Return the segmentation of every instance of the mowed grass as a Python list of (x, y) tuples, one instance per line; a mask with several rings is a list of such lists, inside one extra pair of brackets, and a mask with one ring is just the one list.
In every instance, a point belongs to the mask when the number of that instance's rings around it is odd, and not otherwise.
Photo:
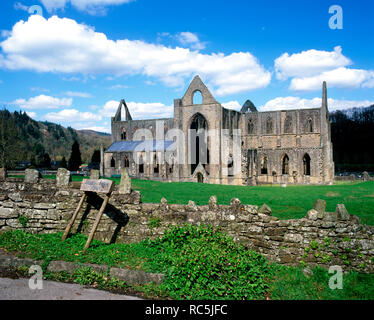
[(229, 204), (232, 198), (239, 198), (243, 204), (249, 204), (261, 206), (265, 203), (272, 208), (273, 215), (281, 219), (295, 219), (304, 217), (308, 211), (313, 207), (314, 202), (318, 199), (322, 199), (326, 200), (327, 206), (327, 211), (335, 211), (337, 204), (343, 203), (346, 207), (349, 213), (358, 216), (363, 224), (374, 225), (374, 181), (367, 182), (344, 184), (339, 184), (328, 186), (308, 186), (300, 185), (283, 187), (279, 186), (235, 186), (189, 183), (170, 183), (140, 180), (133, 180), (133, 188), (141, 192), (143, 202), (160, 202), (162, 197), (167, 199), (169, 203), (187, 204), (189, 200), (193, 200), (196, 204), (201, 205), (207, 204), (211, 195), (216, 195), (219, 204)]
[[(162, 197), (167, 199), (168, 203), (181, 204), (187, 204), (189, 200), (193, 200), (198, 205), (207, 205), (211, 195), (216, 195), (219, 204), (229, 204), (232, 198), (239, 198), (243, 204), (248, 204), (261, 206), (265, 203), (272, 208), (273, 215), (281, 219), (296, 219), (304, 217), (308, 211), (313, 207), (314, 202), (318, 199), (322, 199), (326, 200), (327, 206), (327, 211), (335, 211), (337, 204), (344, 204), (350, 214), (358, 215), (362, 224), (374, 225), (374, 181), (365, 182), (345, 183), (341, 182), (333, 185), (289, 185), (285, 188), (278, 185), (250, 186), (235, 186), (207, 184), (184, 182), (177, 182), (173, 183), (145, 180), (133, 179), (132, 184), (133, 189), (141, 192), (143, 202), (159, 203)], [(73, 180), (80, 181), (84, 178), (80, 176), (73, 176)], [(117, 184), (119, 184), (120, 178), (112, 178)], [(56, 178), (53, 176), (45, 176), (45, 178)]]

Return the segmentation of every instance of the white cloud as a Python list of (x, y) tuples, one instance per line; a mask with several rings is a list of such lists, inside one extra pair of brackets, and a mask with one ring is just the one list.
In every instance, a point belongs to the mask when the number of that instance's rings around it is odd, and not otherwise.
[(328, 87), (347, 88), (356, 88), (361, 86), (370, 88), (374, 86), (374, 71), (370, 71), (357, 69), (350, 69), (342, 67), (329, 71), (323, 72), (315, 76), (309, 77), (295, 78), (291, 80), (290, 87), (291, 90), (300, 91), (304, 91), (317, 90), (320, 88), (323, 81), (327, 82)]
[(181, 32), (176, 36), (178, 41), (184, 46), (188, 46), (196, 50), (201, 50), (205, 48), (205, 44), (201, 42), (196, 34), (189, 32)]
[(225, 108), (234, 110), (239, 111), (240, 111), (242, 107), (238, 101), (230, 101), (226, 103), (221, 103), (221, 105)]
[(34, 112), (26, 112), (26, 113), (30, 118), (35, 119), (37, 116), (38, 115)]
[(344, 67), (352, 64), (351, 60), (345, 57), (342, 53), (342, 48), (338, 45), (332, 52), (315, 50), (315, 49), (304, 51), (290, 55), (285, 53), (275, 60), (276, 77), (280, 80), (284, 80), (290, 77), (304, 77), (313, 76), (325, 71), (332, 70), (340, 67)]
[(53, 12), (60, 9), (64, 9), (69, 2), (72, 6), (81, 11), (85, 11), (91, 14), (105, 13), (105, 7), (112, 5), (121, 5), (130, 2), (134, 0), (40, 0), (48, 12)]
[(292, 77), (289, 89), (296, 91), (310, 91), (319, 89), (325, 80), (329, 87), (346, 88), (369, 87), (374, 87), (374, 71), (368, 70), (346, 68), (354, 63), (342, 54), (342, 48), (338, 45), (332, 52), (316, 50), (314, 49), (290, 55), (285, 53), (275, 60), (276, 77), (280, 80), (285, 80)]
[(71, 106), (72, 102), (72, 98), (63, 98), (61, 99), (49, 96), (44, 95), (41, 95), (34, 97), (27, 99), (29, 100), (23, 99), (18, 99), (12, 102), (12, 104), (16, 105), (23, 109), (53, 109), (61, 107), (66, 107)]
[(126, 89), (130, 87), (126, 85), (116, 84), (118, 85), (114, 85), (110, 87), (109, 88), (109, 89), (113, 90), (122, 89)]
[(96, 32), (92, 28), (70, 19), (53, 16), (47, 20), (41, 16), (32, 15), (27, 22), (21, 21), (15, 24), (9, 37), (4, 41), (0, 43), (3, 53), (0, 57), (0, 67), (12, 70), (33, 70), (39, 72), (49, 72), (86, 75), (101, 74), (116, 76), (127, 75), (143, 75), (161, 80), (166, 85), (176, 87), (184, 86), (186, 80), (190, 80), (195, 74), (199, 74), (213, 90), (218, 95), (226, 95), (265, 87), (271, 82), (271, 73), (262, 67), (258, 60), (250, 52), (239, 52), (226, 55), (222, 53), (202, 54), (197, 51), (178, 47), (174, 48), (133, 40), (120, 40), (114, 41), (107, 38), (105, 34)]
[[(260, 112), (268, 111), (291, 110), (299, 109), (320, 108), (322, 104), (322, 99), (317, 97), (312, 99), (303, 99), (299, 97), (291, 96), (286, 97), (278, 97), (269, 101), (264, 105), (258, 108)], [(339, 100), (331, 98), (328, 98), (328, 107), (329, 111), (342, 110), (355, 107), (364, 107), (369, 106), (374, 104), (374, 101), (364, 100)]]
[(93, 96), (89, 93), (81, 92), (75, 92), (70, 91), (66, 92), (67, 93), (65, 94), (71, 97), (87, 98), (91, 98)]
[[(167, 106), (161, 103), (150, 103), (130, 102), (126, 102), (129, 109), (131, 115), (133, 119), (147, 119), (168, 118), (173, 117), (173, 106)], [(104, 117), (113, 117), (118, 109), (119, 103), (118, 101), (111, 100), (106, 103), (102, 109), (101, 112)], [(122, 109), (122, 115), (124, 115), (124, 109)]]
[(52, 113), (54, 112), (49, 113), (44, 116), (46, 120), (54, 122), (70, 122), (89, 121), (101, 121), (102, 119), (101, 115), (90, 113), (92, 112), (81, 112), (75, 109), (65, 109), (56, 113)]

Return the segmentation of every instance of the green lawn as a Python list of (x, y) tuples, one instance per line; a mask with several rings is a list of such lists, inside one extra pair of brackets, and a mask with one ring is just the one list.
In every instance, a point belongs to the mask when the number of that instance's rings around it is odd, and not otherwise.
[[(93, 263), (110, 267), (118, 266), (133, 269), (140, 269), (151, 272), (165, 273), (164, 282), (160, 285), (138, 287), (137, 291), (148, 292), (150, 298), (194, 299), (198, 300), (223, 299), (235, 300), (252, 299), (292, 300), (296, 299), (319, 300), (374, 299), (374, 275), (351, 272), (344, 274), (342, 290), (330, 290), (329, 285), (330, 276), (327, 270), (314, 268), (312, 277), (305, 277), (301, 266), (289, 267), (270, 263), (258, 253), (245, 249), (239, 244), (234, 243), (232, 239), (210, 227), (199, 227), (185, 226), (168, 229), (162, 238), (130, 244), (107, 244), (94, 240), (87, 252), (82, 250), (87, 240), (87, 236), (80, 234), (71, 235), (63, 242), (61, 241), (62, 233), (48, 234), (30, 234), (21, 230), (9, 231), (0, 234), (0, 248), (16, 255), (44, 261), (42, 265), (46, 279), (73, 282), (86, 285), (94, 285), (106, 290), (132, 287), (124, 283), (110, 280), (107, 274), (97, 274), (87, 268), (80, 268), (71, 275), (50, 273), (45, 269), (52, 260), (73, 261), (79, 263)], [(24, 271), (27, 277), (28, 267)]]
[[(133, 179), (133, 189), (137, 190), (141, 192), (143, 202), (148, 202), (159, 203), (162, 197), (166, 198), (169, 203), (182, 204), (187, 204), (189, 200), (193, 200), (196, 204), (201, 205), (207, 204), (211, 195), (216, 195), (218, 200), (219, 204), (228, 204), (232, 198), (239, 198), (243, 204), (261, 205), (265, 203), (271, 207), (273, 211), (273, 215), (281, 219), (293, 219), (305, 217), (307, 211), (311, 209), (314, 203), (318, 198), (326, 200), (328, 211), (335, 211), (336, 205), (340, 203), (344, 204), (350, 214), (357, 215), (363, 224), (374, 225), (374, 181), (355, 183), (344, 183), (340, 182), (330, 186), (324, 185), (319, 186), (289, 185), (285, 188), (277, 185), (261, 186), (236, 186), (203, 184), (183, 182), (173, 183)], [(74, 176), (72, 180), (79, 181), (84, 178), (79, 176)], [(113, 180), (118, 184), (120, 179), (114, 178)], [(56, 178), (53, 176), (45, 176), (45, 178)]]

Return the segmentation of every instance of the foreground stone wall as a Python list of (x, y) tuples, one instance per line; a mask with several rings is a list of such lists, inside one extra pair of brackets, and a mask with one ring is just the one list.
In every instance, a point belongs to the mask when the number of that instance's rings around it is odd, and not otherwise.
[[(186, 205), (168, 204), (165, 198), (159, 204), (141, 203), (140, 193), (135, 191), (130, 194), (120, 194), (116, 190), (111, 198), (94, 237), (107, 243), (114, 242), (128, 243), (140, 241), (148, 237), (153, 238), (161, 236), (168, 225), (180, 225), (187, 223), (196, 225), (209, 224), (222, 227), (223, 231), (248, 247), (261, 253), (271, 261), (289, 265), (305, 264), (311, 267), (318, 265), (325, 267), (332, 265), (339, 265), (345, 270), (355, 270), (361, 272), (374, 273), (374, 227), (361, 224), (356, 216), (348, 214), (343, 205), (338, 205), (336, 212), (325, 212), (326, 203), (321, 199), (316, 202), (314, 208), (309, 211), (303, 219), (280, 220), (271, 215), (271, 209), (265, 205), (261, 207), (241, 204), (240, 199), (232, 199), (230, 205), (217, 205), (217, 199), (212, 195), (208, 205), (196, 206), (192, 200)], [(8, 230), (21, 229), (34, 233), (51, 233), (63, 231), (76, 208), (81, 197), (80, 183), (72, 182), (65, 188), (57, 187), (55, 181), (42, 179), (36, 183), (26, 183), (21, 179), (8, 178), (5, 182), (0, 182), (0, 233)], [(72, 232), (88, 234), (103, 200), (99, 195), (91, 194), (82, 208), (74, 225)]]

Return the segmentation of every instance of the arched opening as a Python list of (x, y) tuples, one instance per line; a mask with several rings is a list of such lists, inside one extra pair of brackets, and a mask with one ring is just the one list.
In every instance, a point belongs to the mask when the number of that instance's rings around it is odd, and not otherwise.
[(313, 132), (313, 123), (312, 119), (309, 118), (307, 121), (306, 126), (306, 132), (311, 133)]
[(228, 160), (228, 176), (230, 177), (234, 176), (233, 169), (233, 157), (230, 153)]
[(209, 159), (209, 152), (207, 143), (208, 125), (206, 120), (204, 116), (203, 117), (200, 113), (196, 113), (192, 119), (190, 127), (191, 130), (190, 135), (190, 150), (189, 154), (191, 163), (190, 167), (191, 171), (192, 175), (199, 163), (201, 163), (206, 171), (208, 171)]
[(140, 155), (139, 160), (138, 166), (138, 170), (139, 174), (143, 174), (144, 172), (144, 161), (142, 155)]
[(153, 172), (155, 177), (158, 177), (159, 175), (159, 165), (157, 156), (155, 153), (153, 161)]
[(262, 158), (261, 163), (261, 174), (267, 174), (268, 172), (268, 159), (266, 155), (265, 154)]
[(266, 123), (266, 134), (272, 134), (273, 132), (273, 122), (271, 117), (268, 117)]
[(111, 159), (111, 168), (115, 168), (115, 161), (113, 157)]
[(127, 130), (123, 129), (121, 135), (121, 140), (126, 140), (127, 138), (126, 131)]
[(254, 123), (252, 119), (250, 119), (248, 123), (248, 134), (254, 134), (255, 129), (254, 127)]
[(310, 164), (311, 160), (310, 156), (306, 153), (303, 158), (303, 174), (309, 176), (310, 176), (311, 173), (310, 168)]
[(204, 178), (202, 173), (198, 172), (200, 173), (197, 173), (197, 182), (199, 183), (203, 183), (204, 182)]
[(193, 97), (193, 104), (202, 104), (203, 102), (203, 100), (202, 93), (198, 90), (194, 92)]
[(282, 174), (284, 175), (288, 175), (289, 173), (289, 158), (287, 154), (285, 154), (282, 159)]
[(124, 161), (124, 166), (125, 168), (129, 168), (129, 160), (128, 156), (125, 156)]
[(292, 118), (291, 116), (287, 116), (284, 123), (284, 133), (292, 133)]

